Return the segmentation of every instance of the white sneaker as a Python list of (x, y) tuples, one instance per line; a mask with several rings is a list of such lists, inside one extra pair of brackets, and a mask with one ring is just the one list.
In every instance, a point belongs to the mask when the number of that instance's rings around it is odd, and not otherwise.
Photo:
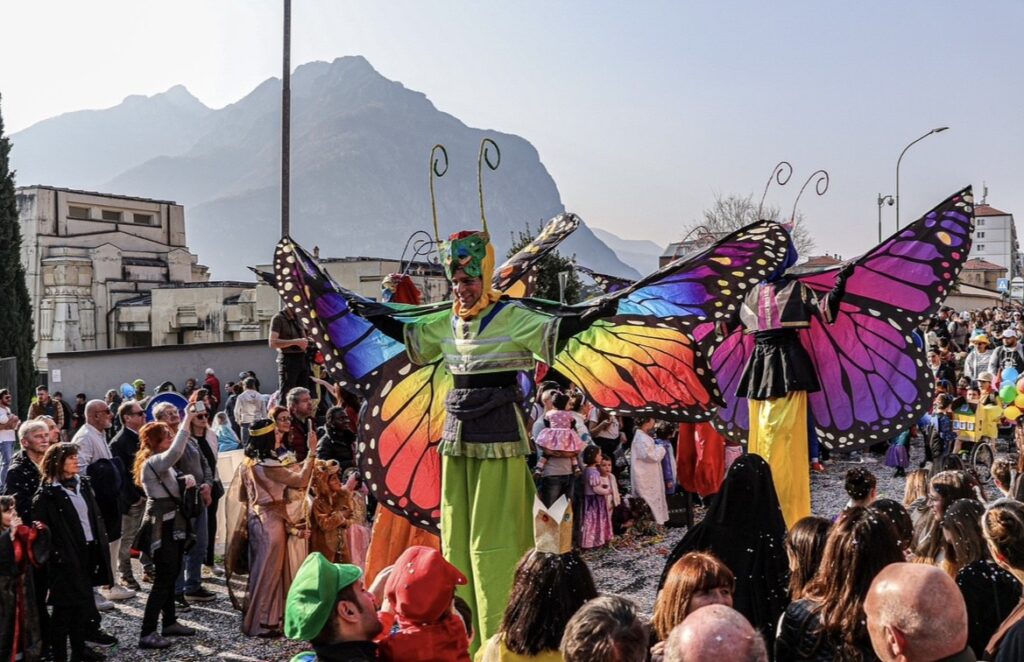
[(112, 611), (115, 607), (115, 605), (94, 589), (94, 596), (95, 606), (98, 611), (103, 612)]
[(102, 591), (104, 597), (108, 600), (114, 601), (127, 600), (135, 597), (137, 595), (135, 591), (116, 584)]

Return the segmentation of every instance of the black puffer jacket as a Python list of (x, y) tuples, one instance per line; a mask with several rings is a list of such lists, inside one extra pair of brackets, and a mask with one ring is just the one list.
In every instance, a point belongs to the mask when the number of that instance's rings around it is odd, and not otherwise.
[(325, 433), (319, 439), (316, 452), (317, 460), (336, 460), (339, 464), (342, 471), (356, 465), (354, 447), (357, 438), (352, 432), (346, 429), (340, 430), (325, 428)]
[(859, 657), (844, 655), (840, 652), (841, 642), (835, 637), (821, 632), (818, 615), (814, 609), (815, 602), (808, 600), (799, 600), (790, 603), (782, 617), (774, 648), (775, 662), (871, 662), (878, 660), (873, 651), (870, 641), (866, 636), (857, 646)]
[(83, 477), (79, 486), (88, 508), (89, 523), (97, 545), (95, 558), (90, 558), (83, 528), (71, 499), (59, 485), (43, 484), (35, 496), (32, 511), (36, 521), (41, 521), (49, 527), (51, 535), (51, 551), (47, 569), (50, 591), (50, 604), (73, 606), (87, 605), (93, 603), (93, 586), (108, 586), (113, 583), (111, 569), (107, 533), (88, 479)]
[(32, 502), (41, 482), (41, 475), (39, 469), (28, 457), (26, 453), (22, 451), (15, 455), (10, 465), (6, 483), (1, 494), (14, 496), (16, 504), (16, 509), (23, 522), (30, 525), (35, 521), (32, 512)]

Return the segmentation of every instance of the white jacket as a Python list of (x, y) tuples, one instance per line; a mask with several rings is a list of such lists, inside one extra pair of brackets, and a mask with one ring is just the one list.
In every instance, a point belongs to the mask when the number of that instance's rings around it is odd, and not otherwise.
[(267, 410), (264, 398), (259, 392), (255, 390), (247, 389), (241, 394), (237, 396), (235, 403), (235, 420), (240, 425), (247, 424), (251, 424), (255, 421), (267, 417)]

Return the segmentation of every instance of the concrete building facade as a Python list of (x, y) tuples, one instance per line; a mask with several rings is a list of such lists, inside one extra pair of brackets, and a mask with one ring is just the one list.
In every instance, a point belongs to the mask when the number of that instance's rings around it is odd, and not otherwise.
[(969, 259), (979, 259), (1001, 266), (1007, 270), (1007, 277), (1011, 279), (1023, 273), (1022, 260), (1014, 220), (1012, 213), (1002, 211), (982, 202), (975, 206), (975, 229), (972, 246), (969, 255)]
[[(280, 308), (280, 299), (272, 286), (252, 282), (210, 281), (209, 271), (187, 247), (183, 207), (173, 202), (44, 186), (27, 186), (16, 190), (22, 238), (22, 258), (34, 314), (35, 341), (34, 360), (38, 372), (47, 373), (49, 354), (96, 350), (251, 341), (268, 338), (271, 318)], [(425, 303), (447, 299), (451, 290), (439, 264), (430, 262), (403, 263), (394, 259), (347, 257), (320, 259), (326, 270), (344, 287), (372, 299), (380, 297), (380, 283), (385, 276), (405, 268), (424, 294)], [(260, 270), (273, 271), (268, 264)]]
[(34, 357), (38, 371), (46, 372), (48, 353), (116, 347), (127, 343), (119, 343), (114, 314), (120, 302), (144, 295), (159, 285), (208, 281), (208, 271), (187, 248), (183, 207), (173, 202), (42, 186), (19, 187), (16, 194), (22, 237), (22, 257), (34, 314), (36, 344)]
[(1007, 278), (1008, 270), (1003, 266), (978, 258), (973, 258), (966, 261), (959, 276), (959, 281), (996, 292), (999, 279)]

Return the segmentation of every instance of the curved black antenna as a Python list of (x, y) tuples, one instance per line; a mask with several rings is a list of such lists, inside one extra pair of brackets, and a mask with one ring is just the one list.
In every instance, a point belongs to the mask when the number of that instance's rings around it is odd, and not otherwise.
[[(422, 230), (417, 230), (412, 233), (407, 240), (400, 259), (399, 270), (403, 275), (407, 273), (412, 263), (420, 257), (428, 256), (434, 249), (435, 242), (428, 233)], [(412, 254), (406, 262), (406, 256), (411, 244), (412, 246)], [(404, 268), (402, 265), (404, 261)]]
[[(501, 155), (499, 147), (494, 141), (489, 138), (484, 138), (481, 142), (478, 157), (478, 190), (480, 209), (480, 213), (483, 231), (487, 233), (487, 225), (485, 213), (482, 180), (483, 165), (486, 163), (487, 167), (494, 171), (499, 167), (501, 159)], [(489, 146), (494, 148), (495, 158), (494, 162), (491, 161), (491, 154), (488, 148)]]
[(799, 200), (807, 186), (810, 182), (816, 178), (815, 185), (815, 191), (818, 196), (823, 196), (828, 190), (830, 180), (828, 172), (823, 169), (820, 169), (811, 174), (802, 186), (794, 203), (791, 214), (790, 223), (792, 227), (791, 231), (795, 231), (797, 222), (795, 215)]
[(707, 225), (701, 224), (694, 227), (677, 243), (672, 256), (673, 260), (679, 257), (679, 251), (687, 241), (697, 232), (697, 236), (694, 240), (694, 249), (700, 249), (714, 242), (714, 233)]
[[(429, 165), (430, 170), (429, 177), (429, 184), (435, 240), (439, 243), (440, 242), (434, 185), (434, 178), (439, 178), (444, 176), (448, 169), (449, 165), (447, 152), (444, 146), (440, 144), (436, 144), (431, 151)], [(441, 161), (436, 155), (439, 150), (443, 158), (443, 167), (441, 167)]]
[(761, 214), (765, 198), (772, 182), (774, 179), (781, 186), (785, 186), (790, 179), (793, 173), (793, 167), (788, 161), (782, 160), (774, 168), (766, 183), (759, 205), (757, 213), (757, 221), (762, 219)]

